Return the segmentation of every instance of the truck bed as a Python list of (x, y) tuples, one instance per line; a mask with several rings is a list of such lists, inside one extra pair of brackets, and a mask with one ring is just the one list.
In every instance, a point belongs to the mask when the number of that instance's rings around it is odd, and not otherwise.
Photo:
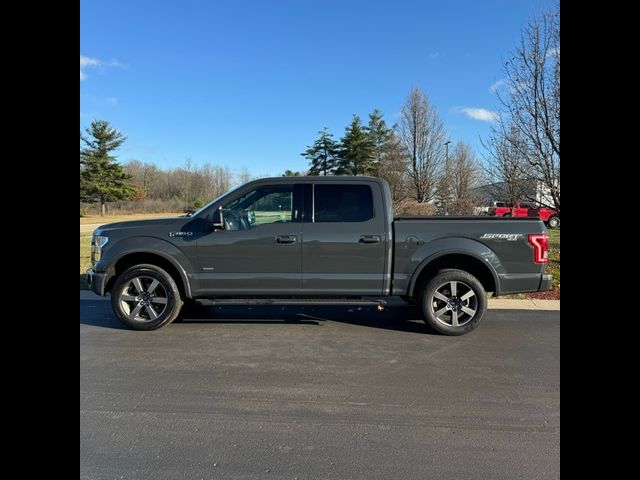
[(546, 229), (542, 221), (534, 217), (503, 218), (486, 216), (396, 216), (393, 222), (394, 243), (393, 292), (399, 294), (410, 294), (412, 286), (412, 274), (420, 269), (420, 264), (448, 255), (453, 264), (456, 256), (472, 257), (490, 270), (496, 284), (496, 295), (525, 291), (537, 291), (540, 284), (540, 275), (543, 271), (543, 265), (533, 262), (534, 248), (529, 242), (529, 235), (545, 233)]

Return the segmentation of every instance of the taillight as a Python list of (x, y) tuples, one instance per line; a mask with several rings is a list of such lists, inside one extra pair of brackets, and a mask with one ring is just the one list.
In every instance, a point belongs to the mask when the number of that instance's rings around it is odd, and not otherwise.
[(534, 247), (534, 262), (538, 264), (543, 264), (548, 262), (548, 238), (547, 234), (529, 234), (528, 239), (529, 243)]

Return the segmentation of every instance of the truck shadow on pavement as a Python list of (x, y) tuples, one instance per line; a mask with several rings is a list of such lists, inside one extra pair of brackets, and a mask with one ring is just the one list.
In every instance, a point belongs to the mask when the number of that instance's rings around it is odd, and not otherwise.
[(183, 315), (181, 323), (208, 323), (212, 324), (221, 323), (229, 324), (234, 323), (270, 323), (320, 325), (328, 321), (368, 327), (416, 333), (438, 334), (421, 320), (421, 314), (416, 307), (409, 305), (402, 305), (387, 307), (380, 313), (375, 307), (363, 306), (315, 306), (301, 305), (271, 306), (246, 306), (192, 307)]
[[(400, 305), (388, 306), (380, 313), (375, 307), (363, 306), (319, 306), (297, 305), (277, 306), (273, 305), (221, 306), (209, 307), (187, 306), (180, 319), (168, 328), (177, 328), (191, 324), (211, 325), (220, 324), (269, 324), (322, 326), (326, 322), (335, 322), (367, 327), (414, 333), (440, 335), (422, 321), (419, 309), (411, 305)], [(80, 317), (81, 324), (114, 329), (128, 329), (113, 315), (109, 301), (81, 300)]]

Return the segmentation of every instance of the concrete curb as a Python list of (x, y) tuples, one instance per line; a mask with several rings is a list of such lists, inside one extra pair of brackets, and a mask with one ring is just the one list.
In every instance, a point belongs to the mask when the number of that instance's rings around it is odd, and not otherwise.
[[(512, 299), (488, 298), (488, 309), (504, 309), (527, 310), (560, 310), (560, 300), (519, 299)], [(80, 300), (105, 301), (109, 300), (110, 296), (102, 297), (89, 290), (80, 290)]]
[(560, 310), (560, 300), (525, 299), (512, 299), (490, 298), (488, 300), (488, 309), (513, 309), (536, 310)]

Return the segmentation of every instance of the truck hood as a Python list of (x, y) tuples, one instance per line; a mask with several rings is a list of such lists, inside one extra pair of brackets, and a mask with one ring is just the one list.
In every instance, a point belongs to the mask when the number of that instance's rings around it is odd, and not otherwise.
[(131, 229), (152, 229), (163, 226), (169, 226), (173, 224), (184, 224), (189, 221), (189, 217), (183, 217), (174, 217), (143, 220), (138, 220), (119, 222), (101, 225), (95, 230), (97, 232)]

